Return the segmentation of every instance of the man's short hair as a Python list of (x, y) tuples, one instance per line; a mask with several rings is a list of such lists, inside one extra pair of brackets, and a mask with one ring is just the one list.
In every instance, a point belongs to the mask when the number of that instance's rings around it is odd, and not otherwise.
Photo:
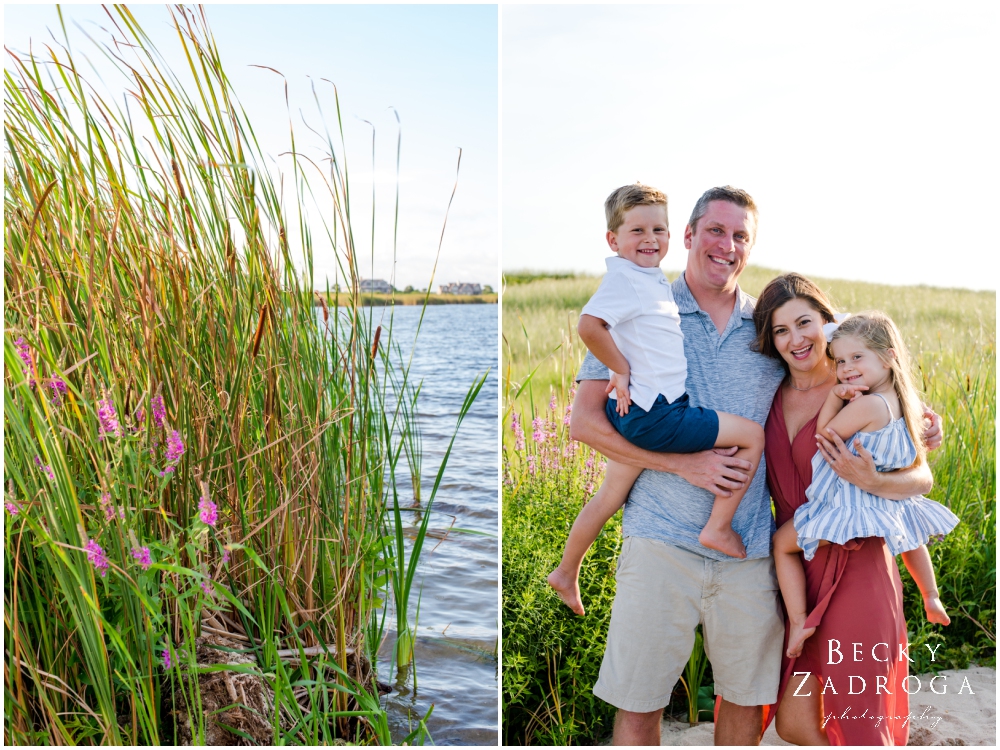
[(608, 231), (616, 232), (624, 221), (624, 216), (626, 212), (637, 206), (644, 205), (663, 205), (666, 220), (668, 200), (666, 194), (652, 187), (638, 183), (622, 186), (611, 193), (605, 203), (605, 208)]
[(710, 201), (727, 201), (747, 210), (751, 213), (754, 222), (753, 239), (755, 242), (758, 223), (758, 209), (752, 197), (746, 191), (728, 186), (715, 187), (708, 190), (699, 198), (694, 207), (688, 223), (693, 233), (697, 230), (697, 222), (706, 214)]

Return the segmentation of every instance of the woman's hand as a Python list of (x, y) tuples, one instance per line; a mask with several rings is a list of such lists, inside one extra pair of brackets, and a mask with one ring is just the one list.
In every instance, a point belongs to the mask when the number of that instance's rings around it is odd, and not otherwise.
[(839, 477), (863, 489), (872, 492), (872, 487), (878, 484), (878, 476), (872, 454), (864, 448), (859, 439), (855, 439), (854, 446), (858, 452), (857, 457), (852, 453), (837, 433), (829, 427), (826, 431), (830, 437), (826, 437), (821, 434), (816, 435), (819, 452)]

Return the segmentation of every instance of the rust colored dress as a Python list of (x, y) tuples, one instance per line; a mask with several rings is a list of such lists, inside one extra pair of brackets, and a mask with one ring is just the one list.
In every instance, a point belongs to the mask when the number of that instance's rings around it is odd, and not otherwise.
[[(822, 545), (812, 560), (804, 563), (807, 585), (807, 627), (817, 626), (816, 632), (806, 641), (801, 655), (794, 660), (783, 656), (778, 703), (766, 710), (765, 726), (771, 721), (786, 689), (795, 690), (804, 676), (793, 677), (792, 672), (811, 672), (823, 686), (823, 706), (830, 745), (906, 745), (908, 738), (908, 696), (901, 684), (908, 674), (907, 633), (903, 612), (902, 589), (898, 568), (883, 539), (872, 537), (852, 540), (845, 545)], [(778, 528), (792, 517), (796, 508), (806, 502), (805, 491), (812, 479), (811, 460), (816, 451), (817, 413), (789, 443), (780, 388), (774, 399), (765, 428), (767, 478), (775, 508)], [(829, 640), (839, 641), (842, 658), (838, 660), (837, 653), (829, 651)]]

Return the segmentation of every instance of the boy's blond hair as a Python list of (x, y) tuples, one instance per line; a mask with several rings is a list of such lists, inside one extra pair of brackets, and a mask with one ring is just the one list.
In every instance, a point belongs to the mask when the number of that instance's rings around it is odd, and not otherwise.
[(664, 209), (665, 221), (667, 214), (667, 195), (652, 187), (637, 183), (630, 185), (622, 186), (610, 194), (605, 203), (605, 208), (608, 232), (616, 232), (623, 223), (625, 213), (635, 207), (642, 205), (662, 205)]

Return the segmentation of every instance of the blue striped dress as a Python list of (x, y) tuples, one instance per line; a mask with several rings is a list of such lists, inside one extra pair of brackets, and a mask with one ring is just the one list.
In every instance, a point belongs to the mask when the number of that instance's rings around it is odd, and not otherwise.
[[(960, 519), (942, 504), (919, 496), (896, 501), (875, 496), (838, 477), (819, 452), (812, 458), (813, 481), (805, 492), (808, 500), (795, 511), (794, 518), (798, 546), (802, 549), (806, 560), (813, 558), (821, 540), (841, 545), (854, 538), (882, 537), (893, 555), (915, 549), (928, 541), (931, 536), (951, 532)], [(859, 438), (863, 447), (871, 453), (878, 471), (890, 471), (911, 466), (917, 453), (904, 418), (900, 417), (879, 430), (868, 432), (859, 432), (846, 443), (855, 455), (854, 438)]]

